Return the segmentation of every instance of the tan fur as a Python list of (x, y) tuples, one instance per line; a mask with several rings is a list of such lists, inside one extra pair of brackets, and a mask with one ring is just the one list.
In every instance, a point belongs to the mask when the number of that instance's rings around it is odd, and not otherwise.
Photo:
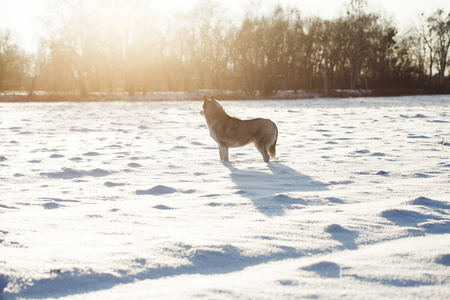
[(200, 113), (205, 117), (211, 136), (218, 144), (220, 153), (220, 159), (224, 161), (229, 161), (228, 148), (238, 147), (253, 143), (262, 156), (265, 162), (269, 161), (270, 157), (275, 158), (276, 152), (276, 145), (278, 134), (277, 126), (270, 120), (261, 118), (246, 120), (241, 120), (237, 118), (231, 117), (227, 114), (219, 103), (214, 98), (208, 99), (204, 95), (204, 100), (203, 109)]

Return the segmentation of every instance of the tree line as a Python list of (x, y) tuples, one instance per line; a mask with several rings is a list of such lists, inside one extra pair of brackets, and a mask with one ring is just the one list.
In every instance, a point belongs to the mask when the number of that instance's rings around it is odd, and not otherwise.
[(370, 9), (366, 0), (349, 0), (346, 10), (337, 18), (329, 20), (303, 15), (298, 9), (278, 6), (269, 13), (249, 12), (238, 20), (214, 1), (206, 1), (189, 13), (175, 17), (167, 18), (153, 14), (148, 2), (140, 0), (126, 1), (68, 1), (58, 1), (48, 21), (48, 35), (42, 39), (37, 54), (27, 54), (14, 41), (13, 36), (7, 29), (0, 31), (0, 91), (27, 91), (31, 97), (35, 91), (59, 92), (76, 91), (85, 96), (94, 92), (125, 92), (129, 94), (165, 91), (190, 91), (206, 89), (221, 90), (242, 90), (250, 97), (269, 97), (281, 90), (310, 91), (332, 90), (349, 89), (353, 90), (401, 88), (418, 89), (446, 89), (449, 85), (446, 80), (450, 42), (450, 14), (441, 9), (421, 17), (407, 33), (400, 35), (398, 29), (388, 16)]

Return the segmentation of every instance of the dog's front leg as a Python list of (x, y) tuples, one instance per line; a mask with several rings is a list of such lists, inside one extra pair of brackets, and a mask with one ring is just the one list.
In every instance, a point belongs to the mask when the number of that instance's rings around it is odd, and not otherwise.
[(219, 147), (221, 154), (221, 160), (225, 161), (229, 161), (228, 151), (228, 147), (224, 146), (219, 146)]
[(218, 144), (220, 159), (221, 161), (225, 160), (223, 159), (223, 155), (222, 148), (220, 144)]

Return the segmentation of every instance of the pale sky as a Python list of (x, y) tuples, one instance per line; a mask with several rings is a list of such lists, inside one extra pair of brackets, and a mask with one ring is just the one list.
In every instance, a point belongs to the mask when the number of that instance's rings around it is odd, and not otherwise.
[[(43, 22), (47, 11), (52, 8), (48, 5), (49, 0), (0, 0), (0, 30), (8, 28), (12, 31), (19, 45), (24, 48), (30, 51), (36, 48), (40, 37), (45, 30)], [(261, 3), (263, 7), (272, 8), (278, 3), (285, 7), (290, 7), (295, 6), (305, 15), (311, 15), (318, 16), (324, 19), (330, 19), (338, 17), (350, 0), (227, 0), (220, 3), (238, 15), (250, 7), (252, 2)], [(399, 29), (415, 23), (417, 19), (418, 14), (422, 12), (428, 14), (439, 8), (443, 8), (446, 12), (450, 12), (450, 0), (369, 0), (368, 2), (371, 7), (382, 10), (384, 14), (393, 15)], [(203, 0), (148, 0), (163, 11), (167, 10), (172, 12), (177, 11), (189, 11)]]

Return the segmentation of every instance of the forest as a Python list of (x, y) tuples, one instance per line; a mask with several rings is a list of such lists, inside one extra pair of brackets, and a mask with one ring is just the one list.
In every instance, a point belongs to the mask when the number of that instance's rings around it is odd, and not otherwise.
[(345, 10), (336, 18), (328, 20), (313, 16), (306, 16), (297, 8), (277, 6), (269, 12), (248, 11), (243, 17), (237, 17), (213, 1), (206, 1), (191, 11), (170, 18), (155, 14), (147, 1), (77, 1), (58, 1), (46, 21), (47, 31), (36, 53), (29, 54), (15, 42), (13, 34), (7, 29), (0, 30), (0, 93), (18, 91), (26, 93), (31, 97), (38, 92), (56, 93), (75, 92), (85, 97), (93, 93), (125, 93), (131, 96), (155, 92), (184, 92), (205, 90), (243, 91), (248, 98), (270, 98), (280, 91), (299, 91), (380, 90), (400, 89), (445, 92), (449, 90), (448, 76), (450, 37), (450, 13), (440, 8), (428, 15), (423, 14), (411, 23), (410, 28), (401, 32), (389, 14), (372, 9), (365, 0), (349, 0)]

